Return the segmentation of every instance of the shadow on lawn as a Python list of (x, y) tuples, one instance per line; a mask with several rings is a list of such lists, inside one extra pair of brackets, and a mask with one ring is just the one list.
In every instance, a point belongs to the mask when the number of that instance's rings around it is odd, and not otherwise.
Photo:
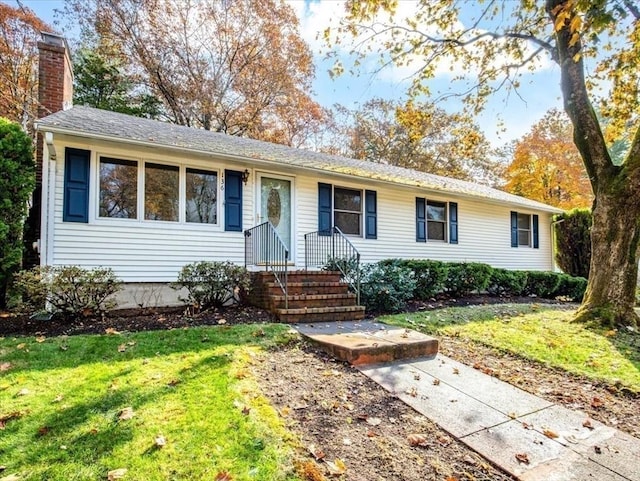
[(95, 335), (63, 336), (38, 340), (34, 337), (0, 340), (0, 352), (4, 362), (10, 363), (10, 368), (0, 374), (0, 378), (22, 371), (62, 369), (71, 368), (93, 363), (114, 363), (148, 359), (180, 353), (199, 352), (226, 346), (242, 346), (253, 345), (269, 348), (281, 343), (286, 343), (290, 338), (287, 326), (274, 324), (270, 325), (252, 325), (201, 327), (163, 331), (149, 331), (108, 335)]

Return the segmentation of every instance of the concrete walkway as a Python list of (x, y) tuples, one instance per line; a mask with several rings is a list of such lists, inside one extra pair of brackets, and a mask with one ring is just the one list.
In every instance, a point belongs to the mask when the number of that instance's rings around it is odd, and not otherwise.
[[(519, 479), (526, 481), (610, 481), (640, 481), (640, 440), (589, 418), (584, 413), (567, 409), (537, 397), (470, 367), (439, 354), (435, 356), (356, 366), (360, 371), (487, 459)], [(334, 344), (344, 337), (345, 330), (353, 334), (361, 324), (333, 323), (320, 326), (308, 325), (296, 326), (300, 333), (309, 336), (321, 329), (323, 337), (335, 334)]]

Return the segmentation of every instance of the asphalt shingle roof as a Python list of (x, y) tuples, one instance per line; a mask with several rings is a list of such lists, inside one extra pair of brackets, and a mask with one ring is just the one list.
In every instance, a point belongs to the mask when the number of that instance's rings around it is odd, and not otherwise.
[(82, 106), (75, 107), (44, 117), (37, 122), (37, 130), (44, 132), (48, 131), (91, 138), (99, 138), (136, 144), (155, 145), (161, 147), (212, 154), (216, 154), (276, 163), (281, 165), (332, 173), (346, 174), (361, 178), (382, 181), (471, 197), (476, 197), (547, 212), (561, 212), (557, 208), (482, 185), (469, 182), (384, 164), (336, 156), (198, 129)]

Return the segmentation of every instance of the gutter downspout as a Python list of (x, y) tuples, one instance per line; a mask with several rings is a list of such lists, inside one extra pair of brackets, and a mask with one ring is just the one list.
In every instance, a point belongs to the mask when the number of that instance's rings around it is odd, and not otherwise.
[(38, 241), (40, 253), (40, 266), (50, 265), (53, 256), (53, 244), (52, 240), (53, 230), (53, 216), (51, 210), (55, 200), (55, 179), (57, 155), (54, 143), (53, 133), (49, 132), (44, 132), (44, 141), (47, 151), (46, 162), (43, 161), (43, 172), (42, 172), (43, 186), (47, 190), (42, 192), (41, 229), (41, 235)]

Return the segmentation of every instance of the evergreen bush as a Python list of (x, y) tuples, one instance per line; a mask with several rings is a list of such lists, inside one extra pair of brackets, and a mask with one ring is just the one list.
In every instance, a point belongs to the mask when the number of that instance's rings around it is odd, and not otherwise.
[(590, 237), (592, 222), (592, 212), (588, 209), (574, 209), (555, 217), (556, 259), (559, 267), (566, 273), (575, 277), (579, 277), (588, 278), (591, 258), (591, 241)]
[(379, 312), (401, 312), (406, 306), (407, 302), (413, 298), (416, 285), (415, 275), (411, 270), (396, 263), (381, 263), (365, 265), (362, 270), (361, 301), (368, 310)]
[(492, 267), (486, 264), (480, 263), (448, 263), (448, 271), (446, 285), (448, 291), (451, 295), (460, 296), (465, 296), (475, 292), (479, 293), (485, 292), (490, 282)]
[(23, 131), (19, 125), (8, 120), (0, 117), (0, 309), (7, 306), (7, 291), (9, 283), (14, 273), (20, 269), (23, 251), (23, 226), (27, 212), (28, 202), (35, 186), (35, 163), (33, 157), (33, 146), (31, 138)]
[(491, 272), (489, 286), (488, 284), (487, 290), (490, 295), (501, 296), (519, 296), (524, 293), (527, 282), (527, 272), (525, 271), (501, 269), (502, 268), (493, 268)]
[(171, 285), (175, 289), (185, 288), (188, 293), (186, 298), (180, 297), (182, 301), (199, 309), (207, 309), (213, 307), (221, 307), (229, 302), (235, 302), (238, 293), (249, 288), (250, 278), (248, 271), (244, 268), (228, 261), (223, 262), (213, 261), (202, 261), (185, 265), (179, 274), (176, 282)]

